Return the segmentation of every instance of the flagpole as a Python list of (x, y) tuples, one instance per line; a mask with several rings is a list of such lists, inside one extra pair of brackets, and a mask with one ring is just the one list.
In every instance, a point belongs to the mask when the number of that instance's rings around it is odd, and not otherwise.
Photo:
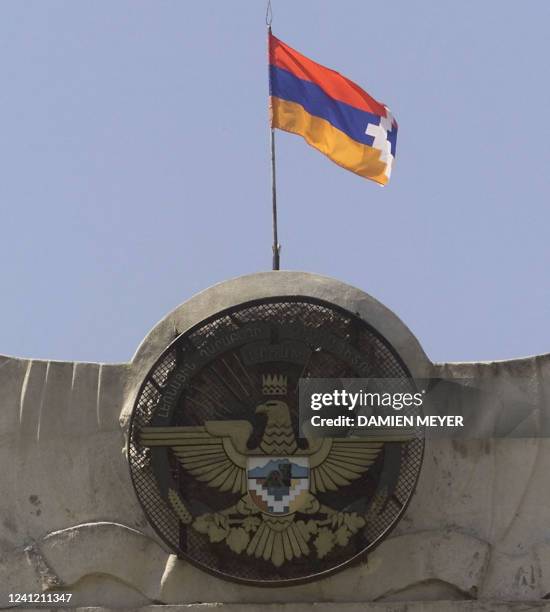
[[(271, 160), (271, 183), (272, 205), (272, 219), (273, 241), (272, 249), (273, 253), (272, 270), (280, 270), (280, 245), (278, 241), (277, 206), (276, 179), (275, 143), (275, 138), (274, 129), (272, 125), (271, 108), (271, 102), (269, 106), (270, 150)], [(269, 1), (266, 17), (267, 33), (268, 67), (269, 89), (269, 94), (271, 93), (269, 67), (270, 61), (270, 47), (271, 25), (271, 6)]]
[(271, 171), (272, 193), (272, 214), (273, 236), (273, 270), (280, 270), (280, 245), (278, 241), (277, 212), (276, 183), (275, 149), (275, 136), (273, 127), (271, 127), (270, 132), (271, 156)]

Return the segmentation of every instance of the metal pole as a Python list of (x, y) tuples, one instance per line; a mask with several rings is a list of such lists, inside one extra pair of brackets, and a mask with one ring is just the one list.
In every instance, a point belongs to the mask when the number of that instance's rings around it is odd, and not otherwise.
[(272, 190), (272, 213), (273, 235), (273, 270), (280, 270), (280, 245), (278, 241), (277, 212), (276, 185), (275, 149), (275, 137), (273, 128), (270, 129), (271, 153), (271, 168)]
[[(276, 183), (275, 143), (275, 137), (274, 130), (272, 126), (272, 120), (270, 115), (270, 139), (271, 161), (272, 211), (273, 241), (272, 249), (273, 251), (273, 259), (272, 270), (280, 270), (280, 245), (278, 241), (277, 212)], [(267, 33), (268, 37), (268, 69), (269, 71), (270, 53), (270, 43), (271, 27), (268, 23)], [(271, 78), (269, 74), (269, 79)]]

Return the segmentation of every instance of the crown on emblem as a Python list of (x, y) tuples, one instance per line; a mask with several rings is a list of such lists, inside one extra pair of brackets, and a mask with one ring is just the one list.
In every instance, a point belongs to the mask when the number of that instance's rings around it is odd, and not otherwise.
[(262, 376), (262, 393), (265, 395), (286, 395), (287, 391), (287, 377), (282, 375), (275, 375), (268, 374)]

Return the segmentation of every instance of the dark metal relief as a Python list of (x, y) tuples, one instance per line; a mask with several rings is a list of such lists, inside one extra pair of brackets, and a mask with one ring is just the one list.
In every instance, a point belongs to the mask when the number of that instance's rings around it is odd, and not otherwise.
[(136, 493), (151, 524), (169, 547), (181, 557), (221, 577), (254, 584), (272, 585), (317, 579), (359, 559), (381, 541), (402, 514), (412, 494), (422, 463), (423, 441), (421, 437), (389, 442), (361, 438), (305, 439), (298, 438), (298, 382), (300, 378), (410, 378), (405, 365), (386, 340), (360, 318), (329, 303), (297, 297), (247, 303), (215, 315), (178, 337), (160, 358), (143, 383), (132, 416), (129, 444), (130, 470)]

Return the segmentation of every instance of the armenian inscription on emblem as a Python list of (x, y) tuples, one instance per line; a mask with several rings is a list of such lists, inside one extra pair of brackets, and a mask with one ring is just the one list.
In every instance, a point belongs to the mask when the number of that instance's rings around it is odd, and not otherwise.
[(408, 376), (406, 369), (384, 340), (355, 316), (321, 303), (291, 299), (241, 306), (208, 321), (178, 338), (154, 367), (143, 386), (134, 411), (130, 435), (129, 456), (134, 487), (151, 522), (170, 547), (181, 556), (221, 576), (253, 583), (275, 584), (305, 580), (341, 568), (374, 546), (402, 514), (414, 487), (421, 463), (422, 440), (409, 434), (398, 437), (393, 430), (379, 432), (375, 438), (298, 439), (298, 380), (305, 377), (354, 377), (370, 372), (372, 376)]

